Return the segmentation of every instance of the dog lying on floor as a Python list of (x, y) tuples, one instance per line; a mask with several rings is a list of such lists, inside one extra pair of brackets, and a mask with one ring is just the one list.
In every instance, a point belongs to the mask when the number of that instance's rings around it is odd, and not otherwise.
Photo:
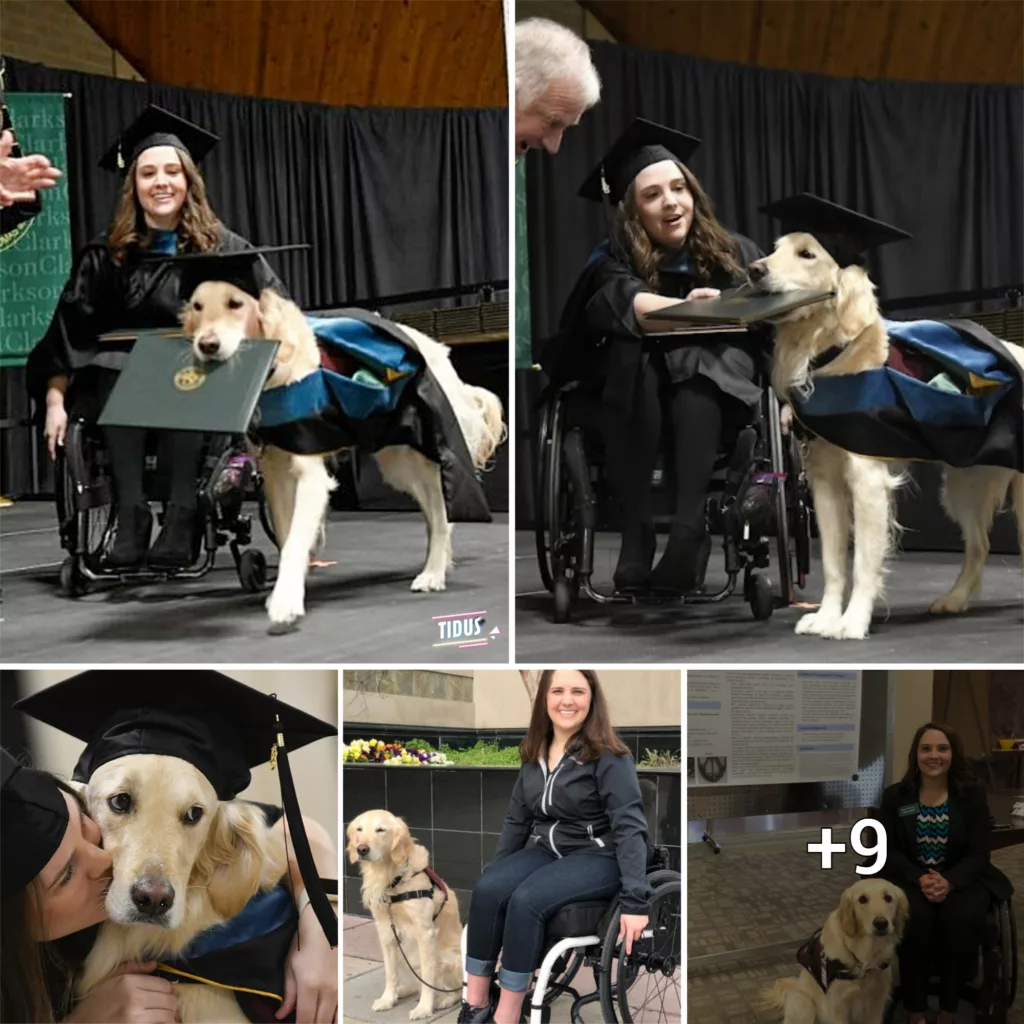
[(784, 1024), (880, 1024), (892, 990), (892, 966), (896, 957), (896, 949), (909, 917), (907, 897), (900, 888), (881, 879), (870, 878), (857, 881), (842, 894), (838, 908), (829, 915), (822, 930), (800, 949), (798, 957), (803, 968), (797, 977), (778, 980), (762, 997), (763, 1008), (781, 1013)]
[[(867, 637), (875, 602), (883, 593), (885, 565), (898, 529), (894, 514), (894, 492), (905, 478), (887, 462), (852, 454), (816, 436), (805, 445), (805, 461), (821, 538), (824, 592), (819, 611), (802, 616), (795, 631), (839, 639), (861, 639)], [(750, 265), (750, 281), (760, 292), (775, 293), (804, 289), (835, 292), (834, 298), (795, 310), (777, 321), (771, 376), (773, 389), (782, 401), (818, 376), (852, 374), (885, 365), (890, 345), (869, 277), (855, 264), (842, 269), (811, 233), (797, 232), (780, 237), (772, 254)], [(993, 519), (1011, 489), (1024, 551), (1024, 476), (1010, 469), (988, 466), (946, 467), (942, 501), (946, 511), (959, 525), (966, 545), (961, 572), (949, 593), (932, 601), (932, 613), (959, 613), (966, 609), (969, 598), (981, 585)], [(846, 565), (852, 512), (854, 549), (853, 588), (844, 611)], [(837, 344), (843, 347), (839, 355), (819, 370), (811, 370), (811, 361)], [(1024, 348), (1007, 343), (1006, 347), (1024, 367)]]
[[(420, 985), (420, 999), (408, 1016), (413, 1020), (428, 1017), (444, 1007), (460, 1002), (462, 987), (461, 928), (456, 895), (439, 886), (433, 873), (428, 874), (429, 854), (425, 848), (414, 841), (404, 820), (383, 810), (371, 810), (355, 818), (347, 827), (347, 847), (350, 863), (358, 863), (362, 879), (362, 902), (374, 917), (384, 957), (385, 991), (371, 1008), (379, 1012), (391, 1009), (400, 998), (415, 993), (416, 982), (397, 946), (391, 927), (393, 921), (405, 954), (425, 984)], [(410, 892), (428, 894), (404, 899), (399, 897)], [(451, 991), (435, 993), (431, 986)]]
[[(288, 870), (283, 838), (267, 827), (261, 808), (241, 800), (219, 801), (212, 785), (198, 769), (182, 759), (152, 754), (132, 754), (109, 762), (96, 769), (83, 793), (91, 816), (98, 824), (113, 862), (113, 879), (105, 900), (109, 919), (101, 926), (75, 990), (81, 999), (124, 961), (175, 959), (198, 934), (238, 914), (253, 896), (274, 886)], [(230, 990), (199, 983), (177, 985), (180, 1019), (185, 1024), (242, 1024), (249, 1021)], [(183, 821), (181, 808), (196, 819), (194, 823)]]
[[(296, 383), (320, 369), (320, 354), (314, 334), (297, 305), (268, 289), (257, 300), (233, 284), (211, 281), (200, 284), (182, 310), (182, 325), (198, 360), (229, 360), (244, 338), (266, 337), (279, 340), (280, 346), (266, 390)], [(333, 484), (321, 455), (294, 455), (269, 444), (264, 448), (261, 463), (269, 509), (281, 550), (278, 578), (266, 603), (272, 631), (290, 626), (304, 615), (305, 580), (309, 557), (316, 543)], [(445, 589), (447, 572), (452, 566), (451, 526), (448, 522), (439, 466), (408, 446), (387, 446), (373, 455), (387, 484), (413, 497), (426, 519), (428, 538), (427, 561), (410, 586), (413, 591), (439, 591)], [(475, 468), (484, 468), (505, 436), (501, 401), (490, 391), (461, 382), (451, 364), (447, 347), (406, 326), (403, 330), (418, 349), (455, 412)]]

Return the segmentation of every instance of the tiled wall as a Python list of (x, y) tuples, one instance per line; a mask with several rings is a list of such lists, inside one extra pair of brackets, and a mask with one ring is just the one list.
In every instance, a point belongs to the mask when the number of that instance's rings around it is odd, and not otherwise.
[[(468, 908), (472, 888), (494, 853), (517, 774), (517, 768), (444, 768), (367, 766), (345, 765), (342, 775), (346, 823), (367, 810), (383, 808), (405, 819), (414, 837), (431, 851), (431, 864), (455, 893), (464, 919)], [(638, 770), (649, 821), (656, 822), (652, 838), (656, 845), (668, 847), (674, 869), (680, 866), (682, 792), (680, 771)], [(343, 899), (344, 913), (365, 914), (359, 895), (360, 884), (358, 866), (347, 863)]]
[(473, 681), (471, 676), (451, 673), (419, 670), (345, 670), (344, 675), (344, 689), (381, 694), (473, 702)]

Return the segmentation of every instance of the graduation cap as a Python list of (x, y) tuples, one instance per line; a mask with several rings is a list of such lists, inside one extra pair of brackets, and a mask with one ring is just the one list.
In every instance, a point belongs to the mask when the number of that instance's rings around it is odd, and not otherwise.
[(201, 283), (208, 281), (223, 281), (234, 285), (257, 299), (262, 287), (256, 271), (264, 254), (312, 249), (308, 243), (286, 245), (257, 247), (231, 252), (207, 252), (189, 253), (163, 258), (169, 263), (177, 264), (182, 271), (180, 289), (181, 299), (187, 299)]
[(74, 771), (73, 779), (86, 783), (101, 765), (128, 754), (158, 754), (181, 758), (194, 765), (209, 781), (221, 800), (232, 799), (249, 785), (251, 768), (267, 762), (279, 770), (283, 803), (302, 878), (318, 916), (332, 945), (337, 943), (337, 922), (313, 864), (286, 753), (338, 732), (336, 727), (278, 699), (213, 670), (89, 670), (17, 701), (14, 707), (87, 743)]
[(22, 766), (5, 750), (0, 749), (0, 858), (2, 862), (2, 893), (5, 897), (25, 887), (45, 867), (62, 843), (69, 823), (69, 812), (62, 792), (52, 776), (44, 772)]
[(912, 238), (909, 233), (813, 194), (804, 192), (771, 203), (761, 208), (761, 212), (767, 213), (781, 221), (781, 235), (802, 231), (812, 234), (841, 267), (863, 263), (867, 251), (893, 242)]
[(149, 105), (121, 134), (99, 162), (99, 166), (111, 172), (123, 172), (145, 150), (151, 147), (169, 145), (187, 153), (197, 165), (219, 141), (219, 137), (192, 123), (156, 105)]
[(700, 145), (699, 139), (643, 118), (636, 118), (616, 140), (581, 186), (578, 193), (580, 197), (600, 202), (607, 198), (614, 204), (618, 204), (637, 175), (648, 166), (666, 160), (672, 160), (685, 164)]

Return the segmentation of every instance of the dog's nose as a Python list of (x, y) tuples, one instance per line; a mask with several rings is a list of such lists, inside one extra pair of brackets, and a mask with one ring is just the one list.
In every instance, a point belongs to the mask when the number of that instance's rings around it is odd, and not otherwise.
[(369, 851), (369, 846), (365, 844), (357, 846), (357, 853), (361, 856), (365, 856)]
[(748, 275), (751, 280), (758, 281), (768, 274), (768, 269), (763, 263), (755, 262), (748, 267)]
[(198, 346), (201, 353), (208, 356), (215, 355), (219, 349), (220, 343), (218, 339), (211, 335), (200, 336), (198, 342)]
[(168, 911), (173, 905), (175, 893), (172, 885), (167, 881), (149, 877), (145, 877), (133, 885), (131, 889), (131, 898), (136, 908), (141, 914), (151, 917), (156, 917)]
[(887, 919), (883, 917), (876, 917), (873, 922), (874, 930), (880, 934), (886, 934), (889, 928), (889, 923)]

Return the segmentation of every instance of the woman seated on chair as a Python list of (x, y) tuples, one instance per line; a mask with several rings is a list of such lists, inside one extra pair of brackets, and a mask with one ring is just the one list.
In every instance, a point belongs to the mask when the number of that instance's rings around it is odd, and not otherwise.
[(907, 770), (902, 780), (884, 790), (879, 818), (886, 831), (887, 855), (881, 876), (904, 888), (910, 904), (910, 920), (898, 950), (900, 985), (910, 1024), (922, 1024), (927, 1019), (929, 978), (939, 973), (939, 1024), (954, 1024), (957, 1003), (965, 987), (974, 977), (983, 922), (993, 898), (1006, 901), (1013, 893), (1011, 882), (990, 862), (990, 836), (992, 823), (985, 792), (967, 764), (961, 739), (951, 727), (930, 722), (918, 728), (909, 750)]
[[(535, 697), (528, 733), (520, 747), (522, 763), (495, 855), (474, 888), (467, 927), (467, 998), (459, 1022), (518, 1022), (531, 975), (541, 964), (546, 923), (561, 907), (576, 901), (619, 898), (621, 905), (620, 937), (629, 953), (647, 924), (651, 889), (647, 882), (648, 829), (634, 760), (611, 726), (605, 699), (594, 671), (565, 669), (544, 671)], [(500, 999), (495, 1005), (491, 981), (500, 951)]]
[[(616, 206), (611, 237), (593, 253), (567, 303), (558, 333), (588, 360), (600, 358), (608, 474), (623, 513), (622, 543), (614, 580), (620, 591), (686, 593), (701, 579), (709, 548), (705, 532), (705, 498), (722, 439), (748, 423), (762, 392), (756, 381), (764, 347), (763, 335), (746, 333), (663, 336), (679, 326), (643, 317), (685, 299), (711, 298), (745, 280), (745, 266), (763, 255), (751, 240), (729, 232), (716, 220), (710, 200), (685, 162), (700, 143), (691, 137), (639, 118), (627, 129), (583, 185), (579, 195), (599, 201), (606, 197)], [(670, 435), (675, 481), (675, 514), (666, 551), (652, 574), (656, 542), (650, 485), (663, 433)]]
[[(126, 343), (100, 342), (99, 335), (114, 329), (177, 327), (180, 304), (189, 297), (180, 294), (181, 267), (153, 257), (195, 251), (237, 252), (252, 247), (247, 241), (226, 229), (211, 209), (197, 164), (218, 140), (214, 135), (159, 108), (150, 106), (127, 128), (101, 162), (103, 168), (123, 175), (115, 212), (105, 236), (86, 245), (78, 255), (47, 332), (31, 352), (27, 367), (28, 388), (38, 407), (45, 405), (45, 433), (51, 458), (64, 439), (69, 413), (93, 421), (101, 412), (127, 354)], [(112, 568), (138, 567), (146, 557), (153, 567), (186, 568), (197, 555), (196, 483), (204, 438), (199, 432), (161, 432), (158, 459), (169, 466), (170, 494), (164, 526), (150, 549), (152, 518), (143, 489), (146, 430), (108, 427), (105, 432), (117, 494), (118, 518), (116, 536), (106, 562)], [(263, 284), (284, 293), (282, 284), (268, 265), (260, 259)]]

